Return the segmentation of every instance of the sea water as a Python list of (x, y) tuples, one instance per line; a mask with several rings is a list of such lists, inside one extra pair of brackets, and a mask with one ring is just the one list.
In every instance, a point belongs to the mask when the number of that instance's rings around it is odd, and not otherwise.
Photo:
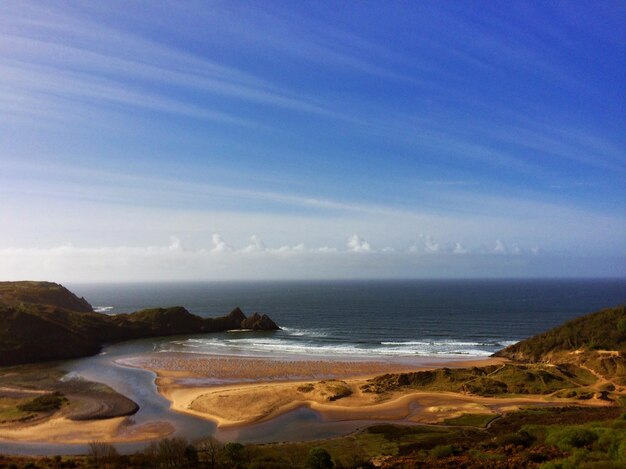
[(159, 342), (158, 350), (208, 354), (227, 354), (265, 356), (371, 358), (429, 356), (444, 358), (487, 356), (504, 347), (583, 314), (626, 302), (626, 280), (588, 280), (396, 280), (374, 281), (139, 283), (129, 284), (82, 284), (68, 285), (72, 291), (86, 298), (97, 310), (110, 314), (133, 311), (148, 307), (182, 305), (192, 313), (207, 317), (222, 316), (238, 305), (248, 314), (255, 312), (267, 313), (283, 330), (272, 334), (236, 332), (179, 338)]

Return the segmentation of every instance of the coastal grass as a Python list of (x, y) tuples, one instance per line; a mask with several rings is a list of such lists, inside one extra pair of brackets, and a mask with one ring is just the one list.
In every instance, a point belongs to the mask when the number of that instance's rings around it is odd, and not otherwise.
[(530, 408), (507, 414), (494, 421), (495, 414), (467, 414), (450, 420), (456, 427), (437, 426), (380, 424), (366, 428), (355, 434), (331, 439), (296, 443), (277, 443), (246, 446), (250, 459), (279, 465), (270, 467), (302, 467), (297, 464), (303, 462), (312, 448), (321, 447), (330, 454), (335, 464), (341, 467), (369, 467), (362, 462), (386, 456), (389, 467), (484, 467), (499, 461), (509, 461), (510, 465), (502, 467), (548, 467), (586, 467), (580, 463), (587, 460), (597, 462), (599, 467), (623, 467), (626, 447), (626, 415), (619, 415), (619, 408), (570, 408)]
[(519, 342), (500, 351), (495, 355), (515, 359), (522, 359), (530, 361), (541, 361), (550, 355), (560, 351), (593, 351), (597, 350), (626, 352), (626, 312), (624, 304), (574, 319), (562, 325), (528, 339)]
[(362, 431), (346, 436), (324, 440), (287, 443), (275, 443), (246, 446), (252, 458), (287, 462), (304, 461), (312, 448), (321, 447), (328, 451), (335, 463), (339, 462), (345, 467), (354, 467), (357, 462), (364, 461), (381, 456), (391, 456), (401, 454), (404, 448), (419, 445), (434, 446), (447, 439), (454, 431), (444, 427), (426, 426), (408, 426), (384, 424), (367, 427)]
[(554, 365), (540, 364), (508, 364), (456, 369), (445, 368), (407, 373), (387, 374), (371, 379), (362, 387), (362, 391), (380, 394), (407, 389), (464, 393), (490, 397), (518, 395), (547, 395), (566, 389), (580, 388), (594, 384), (598, 379), (587, 370), (571, 364)]
[(454, 418), (444, 419), (442, 424), (450, 426), (468, 426), (482, 428), (487, 426), (491, 422), (495, 419), (499, 417), (499, 414), (487, 413), (466, 413)]
[(22, 409), (21, 406), (29, 402), (31, 400), (27, 398), (18, 398), (0, 397), (0, 424), (5, 423), (24, 421), (29, 419), (33, 416), (32, 412)]
[(58, 392), (54, 392), (54, 393), (38, 396), (26, 402), (17, 405), (18, 409), (25, 412), (49, 412), (58, 410), (64, 405), (68, 403), (67, 398), (62, 394)]

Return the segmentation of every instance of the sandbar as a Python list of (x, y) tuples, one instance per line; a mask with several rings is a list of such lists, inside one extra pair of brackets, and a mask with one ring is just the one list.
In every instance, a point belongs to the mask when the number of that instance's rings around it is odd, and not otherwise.
[(136, 442), (165, 437), (174, 432), (173, 426), (167, 422), (151, 422), (139, 425), (133, 424), (129, 417), (120, 417), (86, 421), (75, 421), (62, 417), (53, 417), (42, 422), (36, 422), (32, 424), (26, 424), (3, 426), (1, 430), (3, 440), (33, 442), (80, 444), (96, 441), (113, 443), (118, 442)]

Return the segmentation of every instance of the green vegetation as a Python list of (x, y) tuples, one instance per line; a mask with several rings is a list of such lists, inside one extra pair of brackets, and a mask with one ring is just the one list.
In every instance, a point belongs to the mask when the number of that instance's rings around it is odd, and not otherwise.
[(607, 309), (577, 318), (551, 330), (520, 342), (504, 349), (494, 355), (519, 360), (537, 362), (546, 360), (550, 355), (560, 351), (573, 351), (580, 350), (584, 351), (603, 350), (626, 352), (626, 314), (624, 304), (616, 307)]
[(69, 401), (60, 393), (55, 391), (55, 393), (39, 396), (27, 402), (17, 406), (18, 409), (24, 412), (48, 412), (58, 410)]
[(498, 417), (498, 414), (486, 413), (478, 413), (474, 414), (470, 413), (467, 413), (455, 418), (445, 419), (443, 422), (444, 425), (455, 426), (464, 426), (481, 427), (485, 427), (496, 418)]
[(91, 305), (83, 298), (78, 297), (61, 285), (50, 282), (20, 281), (22, 282), (0, 282), (0, 303), (9, 306), (18, 306), (24, 304), (34, 304), (49, 305), (74, 311), (81, 312), (93, 312)]
[(486, 396), (492, 396), (518, 394), (535, 394), (544, 395), (565, 389), (576, 388), (592, 384), (597, 381), (596, 377), (585, 369), (572, 365), (567, 364), (555, 366), (536, 364), (506, 364), (478, 368), (454, 369), (444, 368), (410, 373), (388, 374), (371, 379), (362, 388), (364, 392), (381, 393), (409, 388), (427, 391), (439, 391), (460, 392)]
[(14, 398), (2, 397), (0, 400), (0, 424), (5, 423), (20, 422), (29, 420), (34, 417), (33, 413), (21, 409), (20, 406), (30, 400), (23, 398)]
[(327, 401), (335, 401), (348, 396), (352, 395), (352, 390), (349, 385), (345, 382), (340, 380), (325, 380), (320, 382), (317, 384), (322, 386), (323, 390), (320, 394), (326, 395)]
[(305, 465), (306, 468), (311, 469), (330, 469), (334, 467), (334, 463), (333, 462), (330, 454), (324, 448), (318, 447), (313, 447), (309, 452)]
[(454, 455), (455, 449), (453, 445), (448, 444), (446, 445), (439, 445), (435, 447), (430, 450), (430, 455), (437, 459), (445, 458)]

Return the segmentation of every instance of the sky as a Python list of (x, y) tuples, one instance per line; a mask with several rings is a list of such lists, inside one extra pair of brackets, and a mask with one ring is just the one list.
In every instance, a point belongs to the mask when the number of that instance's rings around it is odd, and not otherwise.
[(626, 277), (626, 3), (621, 1), (399, 2), (79, 1), (38, 2), (0, 1), (0, 278), (64, 281), (118, 281), (361, 278), (564, 277)]

